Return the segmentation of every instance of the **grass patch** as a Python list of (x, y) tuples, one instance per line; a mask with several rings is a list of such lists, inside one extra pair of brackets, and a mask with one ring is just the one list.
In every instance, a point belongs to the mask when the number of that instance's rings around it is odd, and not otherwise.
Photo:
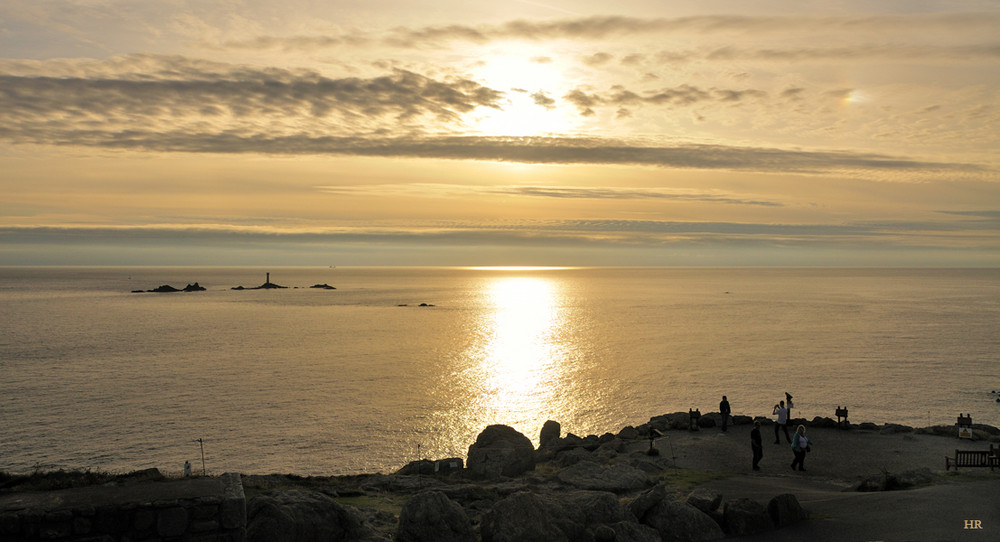
[(734, 473), (717, 471), (709, 471), (689, 469), (668, 469), (663, 471), (655, 478), (659, 480), (684, 491), (688, 491), (697, 486), (710, 481), (729, 478)]

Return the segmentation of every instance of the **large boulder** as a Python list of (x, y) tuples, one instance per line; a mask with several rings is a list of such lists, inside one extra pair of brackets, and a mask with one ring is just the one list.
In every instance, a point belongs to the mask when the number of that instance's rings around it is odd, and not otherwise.
[(747, 536), (773, 530), (774, 524), (767, 509), (764, 505), (755, 500), (747, 498), (740, 498), (730, 501), (726, 501), (723, 512), (723, 522), (727, 532), (734, 536)]
[(796, 498), (793, 494), (782, 494), (771, 499), (768, 504), (767, 509), (772, 521), (776, 528), (781, 528), (794, 523), (807, 519), (808, 515)]
[(574, 448), (557, 453), (554, 457), (554, 463), (560, 467), (568, 467), (582, 461), (596, 462), (600, 462), (600, 458), (594, 454), (582, 448)]
[(435, 465), (434, 461), (427, 459), (422, 459), (420, 460), (412, 461), (398, 470), (395, 474), (400, 475), (430, 475), (434, 474), (434, 469)]
[(667, 493), (666, 486), (661, 483), (637, 496), (628, 503), (628, 508), (635, 518), (644, 523), (646, 514), (667, 497)]
[(648, 528), (642, 529), (615, 494), (601, 491), (573, 491), (545, 496), (523, 490), (497, 502), (484, 514), (480, 530), (483, 542), (529, 541), (542, 540), (594, 541), (603, 540), (618, 542), (658, 540), (655, 530)]
[(559, 472), (556, 477), (562, 483), (583, 489), (614, 492), (618, 493), (641, 489), (650, 485), (650, 478), (645, 472), (625, 464), (619, 464), (608, 466), (588, 461), (581, 461)]
[(539, 445), (540, 448), (545, 447), (559, 439), (561, 435), (561, 425), (555, 421), (549, 420), (544, 423), (540, 432)]
[(570, 520), (585, 526), (594, 526), (604, 524), (612, 524), (624, 521), (630, 517), (625, 507), (614, 493), (599, 491), (587, 491), (583, 490), (570, 492), (564, 495), (560, 495), (558, 501)]
[(661, 538), (658, 532), (654, 528), (631, 521), (622, 521), (609, 526), (615, 533), (614, 542), (661, 542)]
[(718, 510), (722, 502), (723, 496), (719, 493), (710, 491), (703, 489), (696, 489), (687, 497), (687, 503), (708, 514), (710, 514)]
[(483, 516), (480, 528), (482, 542), (569, 542), (570, 539), (557, 524), (561, 521), (561, 511), (532, 492), (519, 492), (497, 502)]
[(363, 517), (356, 509), (339, 504), (323, 494), (311, 491), (292, 490), (261, 494), (251, 499), (247, 506), (247, 542), (344, 542), (376, 539), (375, 532), (364, 523)]
[(634, 440), (640, 437), (638, 430), (632, 426), (627, 426), (619, 430), (618, 437), (625, 440)]
[(646, 512), (642, 522), (656, 530), (664, 542), (697, 542), (719, 540), (725, 537), (722, 528), (708, 515), (688, 503), (665, 499)]
[(496, 479), (502, 476), (513, 477), (535, 469), (535, 453), (533, 445), (529, 439), (511, 427), (504, 425), (490, 425), (477, 438), (476, 442), (470, 446), (466, 466), (467, 473), (471, 478), (488, 479)]
[(395, 540), (399, 542), (475, 542), (478, 538), (472, 527), (472, 524), (462, 507), (438, 491), (424, 491), (411, 498), (402, 509), (399, 516), (399, 524)]

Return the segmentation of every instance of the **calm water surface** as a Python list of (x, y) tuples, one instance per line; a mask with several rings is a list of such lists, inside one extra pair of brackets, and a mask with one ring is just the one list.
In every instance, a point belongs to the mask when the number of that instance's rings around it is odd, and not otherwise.
[[(187, 459), (200, 468), (199, 438), (204, 439), (208, 471), (275, 472), (326, 474), (391, 471), (418, 457), (463, 457), (481, 429), (496, 422), (514, 426), (534, 440), (546, 419), (559, 420), (566, 432), (599, 434), (648, 421), (651, 416), (695, 407), (713, 412), (725, 393), (738, 414), (767, 415), (786, 390), (796, 396), (797, 416), (832, 416), (837, 405), (850, 407), (852, 421), (898, 422), (918, 426), (953, 423), (958, 412), (971, 412), (975, 421), (1000, 426), (1000, 405), (991, 391), (1000, 389), (1000, 270), (678, 269), (576, 269), (508, 270), (440, 268), (0, 268), (0, 470), (23, 472), (36, 468), (90, 468), (118, 471), (152, 467), (175, 473)], [(129, 293), (168, 284), (179, 287), (196, 281), (209, 290), (195, 293)], [(266, 273), (289, 289), (232, 291), (231, 287), (263, 284)], [(323, 282), (337, 290), (307, 288)]]

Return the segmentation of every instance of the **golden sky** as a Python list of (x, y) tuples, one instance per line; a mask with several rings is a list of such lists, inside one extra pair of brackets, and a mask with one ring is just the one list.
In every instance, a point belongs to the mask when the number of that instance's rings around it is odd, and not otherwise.
[(0, 4), (0, 265), (758, 265), (999, 266), (1000, 248), (1000, 3), (993, 1), (786, 2), (625, 0), (621, 1), (260, 1), (6, 0)]

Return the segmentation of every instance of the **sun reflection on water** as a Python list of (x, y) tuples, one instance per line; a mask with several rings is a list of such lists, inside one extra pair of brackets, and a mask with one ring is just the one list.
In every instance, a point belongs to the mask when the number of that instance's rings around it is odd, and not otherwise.
[(472, 410), (468, 419), (477, 427), (469, 427), (478, 431), (491, 424), (505, 424), (514, 426), (532, 439), (555, 404), (556, 395), (565, 375), (563, 346), (558, 343), (564, 322), (557, 282), (537, 277), (498, 277), (487, 282), (484, 289), (485, 316), (479, 326), (479, 340), (469, 361), (473, 378), (469, 390)]

